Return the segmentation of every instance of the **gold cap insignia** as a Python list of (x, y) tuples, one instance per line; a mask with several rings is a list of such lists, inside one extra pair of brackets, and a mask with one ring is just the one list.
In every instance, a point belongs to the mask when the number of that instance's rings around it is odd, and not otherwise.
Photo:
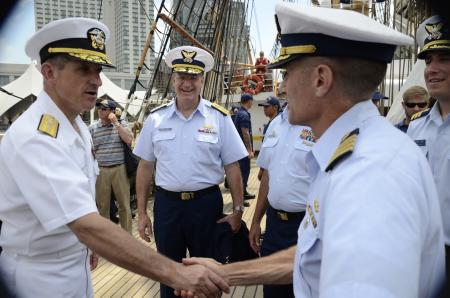
[(187, 63), (192, 63), (197, 53), (198, 52), (193, 51), (189, 52), (189, 51), (182, 50), (181, 53), (183, 57), (183, 61)]
[(104, 50), (106, 36), (104, 32), (100, 29), (96, 28), (93, 28), (88, 31), (88, 36), (91, 40), (91, 44), (94, 49)]
[(439, 23), (429, 24), (425, 25), (425, 28), (428, 34), (428, 39), (432, 40), (433, 39), (439, 39), (442, 37), (442, 33), (440, 32), (441, 28), (442, 30), (443, 24), (442, 22), (437, 22)]
[(56, 138), (58, 133), (59, 127), (59, 123), (56, 119), (56, 118), (51, 115), (47, 114), (43, 114), (41, 117), (38, 127), (38, 131), (39, 131), (48, 135), (54, 138)]

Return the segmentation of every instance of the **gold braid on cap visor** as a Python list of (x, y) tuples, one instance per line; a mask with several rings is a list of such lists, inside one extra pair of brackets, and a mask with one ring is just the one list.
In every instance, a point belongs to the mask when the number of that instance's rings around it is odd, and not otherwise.
[(433, 41), (426, 44), (423, 49), (422, 51), (424, 50), (438, 48), (450, 48), (450, 40), (436, 40), (438, 41)]
[(317, 50), (316, 46), (312, 45), (300, 45), (296, 46), (282, 47), (280, 50), (280, 56), (296, 54), (311, 53), (317, 52), (315, 51)]
[(280, 50), (279, 56), (277, 57), (273, 63), (276, 63), (282, 60), (284, 60), (295, 54), (308, 54), (315, 53), (317, 49), (317, 47), (313, 45), (300, 45), (296, 46), (282, 47)]
[(106, 54), (99, 52), (85, 49), (77, 48), (49, 48), (48, 51), (50, 53), (63, 53), (88, 61), (112, 64), (112, 63)]

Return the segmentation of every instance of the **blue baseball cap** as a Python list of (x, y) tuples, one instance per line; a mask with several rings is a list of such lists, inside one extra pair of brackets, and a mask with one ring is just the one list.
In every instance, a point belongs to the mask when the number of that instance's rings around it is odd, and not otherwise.
[(247, 93), (242, 93), (241, 95), (241, 99), (239, 99), (243, 102), (250, 100), (253, 100), (253, 96), (251, 94)]
[(102, 108), (107, 108), (113, 110), (115, 110), (117, 106), (115, 102), (113, 100), (107, 99), (102, 99), (102, 100), (96, 103), (96, 107), (99, 108), (104, 107)]
[(390, 98), (386, 96), (382, 93), (379, 91), (377, 91), (373, 93), (371, 99), (373, 100), (377, 100), (375, 101), (382, 99), (386, 99)]
[(280, 102), (278, 98), (274, 96), (269, 96), (264, 103), (261, 103), (257, 105), (260, 106), (277, 106), (279, 109), (280, 105)]

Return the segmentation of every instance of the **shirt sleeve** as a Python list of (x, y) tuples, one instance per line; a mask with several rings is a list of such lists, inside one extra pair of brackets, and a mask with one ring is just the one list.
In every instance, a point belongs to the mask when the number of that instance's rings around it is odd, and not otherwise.
[(48, 136), (38, 136), (23, 144), (12, 153), (10, 159), (4, 160), (29, 207), (34, 213), (45, 230), (49, 232), (73, 221), (87, 214), (97, 212), (95, 200), (90, 187), (89, 179), (71, 155), (55, 139), (47, 140)]
[(143, 128), (138, 137), (136, 145), (133, 151), (134, 154), (143, 159), (147, 161), (154, 161), (156, 158), (154, 154), (153, 141), (152, 142), (153, 128), (152, 118), (151, 114), (146, 120), (144, 124)]
[[(268, 138), (264, 138), (261, 147), (256, 164), (260, 167), (267, 170), (269, 168), (270, 158), (270, 152), (268, 152), (272, 149), (265, 146), (267, 139)], [(274, 120), (267, 124), (266, 134), (269, 135), (271, 134), (274, 128), (275, 123), (277, 123), (278, 119), (274, 119)]]
[[(417, 286), (411, 286), (411, 281), (418, 282), (421, 272), (420, 262), (424, 231), (427, 223), (419, 211), (428, 209), (424, 206), (415, 206), (423, 201), (426, 206), (425, 192), (414, 176), (393, 168), (380, 165), (368, 164), (363, 160), (354, 159), (342, 172), (336, 173), (331, 181), (331, 185), (324, 210), (326, 216), (323, 227), (323, 239), (333, 239), (333, 241), (323, 241), (320, 283), (319, 291), (323, 297), (419, 297)], [(414, 187), (404, 188), (405, 180), (411, 180), (405, 184)]]
[(223, 117), (221, 131), (222, 138), (221, 143), (222, 141), (220, 152), (222, 160), (224, 165), (227, 165), (237, 161), (249, 155), (240, 137), (235, 128), (230, 116), (225, 116), (227, 117)]
[(244, 128), (250, 128), (251, 124), (250, 116), (247, 114), (243, 112), (239, 112), (237, 115), (236, 120), (236, 125), (239, 129)]

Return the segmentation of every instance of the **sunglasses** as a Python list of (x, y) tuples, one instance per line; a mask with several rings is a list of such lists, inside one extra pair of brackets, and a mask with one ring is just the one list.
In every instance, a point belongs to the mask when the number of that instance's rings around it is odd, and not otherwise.
[(429, 104), (426, 102), (421, 102), (417, 103), (405, 103), (405, 105), (409, 108), (413, 108), (417, 105), (420, 108), (424, 108)]

